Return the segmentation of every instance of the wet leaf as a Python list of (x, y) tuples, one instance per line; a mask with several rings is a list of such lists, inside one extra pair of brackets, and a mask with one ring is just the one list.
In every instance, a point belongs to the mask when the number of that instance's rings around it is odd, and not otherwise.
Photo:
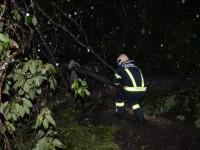
[(63, 145), (58, 139), (54, 139), (52, 143), (55, 147), (57, 147), (62, 148), (63, 146)]
[(56, 126), (55, 122), (52, 116), (48, 114), (48, 115), (45, 116), (48, 121), (53, 125)]

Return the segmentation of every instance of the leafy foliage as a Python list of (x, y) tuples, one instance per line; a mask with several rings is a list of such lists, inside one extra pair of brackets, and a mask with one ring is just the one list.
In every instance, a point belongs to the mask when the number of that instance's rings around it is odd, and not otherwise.
[[(116, 132), (116, 128), (115, 127), (107, 126), (99, 125), (101, 126), (96, 126), (92, 125), (88, 119), (83, 120), (81, 124), (76, 121), (75, 119), (76, 115), (80, 116), (80, 114), (69, 108), (68, 109), (60, 110), (62, 114), (62, 116), (58, 116), (56, 119), (58, 123), (58, 130), (60, 134), (59, 136), (62, 137), (62, 143), (67, 147), (64, 149), (75, 150), (84, 149), (99, 150), (97, 149), (104, 150), (117, 150), (120, 148), (114, 143), (114, 139), (113, 136)], [(63, 124), (65, 124), (64, 128)]]
[[(45, 85), (49, 83), (51, 89), (55, 89), (57, 85), (56, 78), (55, 80), (56, 71), (55, 67), (50, 64), (43, 64), (42, 60), (35, 59), (37, 60), (29, 60), (24, 62), (20, 61), (20, 62), (14, 65), (14, 69), (12, 71), (7, 77), (4, 84), (3, 93), (10, 96), (10, 100), (5, 102), (1, 102), (1, 110), (3, 110), (6, 120), (6, 124), (2, 127), (6, 126), (2, 132), (9, 131), (12, 135), (16, 130), (17, 121), (21, 118), (24, 119), (26, 114), (32, 118), (36, 117), (30, 114), (35, 113), (32, 107), (37, 104), (37, 99), (41, 96), (44, 91)], [(51, 133), (51, 138), (47, 136), (49, 136), (51, 132), (48, 130), (51, 130), (51, 126), (55, 127), (56, 125), (51, 112), (44, 104), (44, 108), (41, 111), (37, 118), (36, 122), (35, 129), (39, 129), (43, 124), (43, 128), (48, 131), (45, 137), (41, 137), (38, 142), (36, 148), (43, 150), (43, 148), (48, 149), (50, 148), (55, 149), (55, 147), (62, 147), (62, 145), (58, 139), (53, 139)], [(14, 96), (13, 93), (17, 93)]]
[(79, 79), (78, 80), (74, 80), (74, 82), (71, 87), (74, 91), (75, 93), (75, 97), (77, 97), (77, 95), (80, 95), (81, 97), (90, 96), (90, 92), (88, 90), (88, 86), (85, 80)]
[(175, 94), (163, 97), (157, 96), (151, 97), (155, 100), (150, 100), (151, 102), (151, 104), (147, 104), (144, 109), (145, 109), (147, 113), (156, 115), (160, 115), (169, 113), (170, 111), (173, 112), (173, 113), (178, 120), (183, 121), (192, 118), (196, 120), (194, 122), (197, 128), (200, 128), (200, 97), (199, 90), (197, 89), (192, 92), (188, 93), (183, 92), (183, 91), (179, 94)]
[(52, 138), (52, 136), (53, 136), (58, 133), (54, 131), (55, 132), (51, 131), (47, 132), (46, 135), (44, 135), (45, 133), (43, 131), (39, 131), (39, 135), (38, 136), (40, 137), (37, 143), (35, 148), (32, 150), (56, 150), (56, 148), (63, 148), (63, 144), (57, 139)]

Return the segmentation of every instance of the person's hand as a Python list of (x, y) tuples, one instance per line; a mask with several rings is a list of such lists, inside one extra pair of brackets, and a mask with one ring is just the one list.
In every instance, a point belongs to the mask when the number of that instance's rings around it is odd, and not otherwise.
[(115, 96), (119, 89), (117, 88), (113, 88), (111, 93), (113, 97), (114, 96)]

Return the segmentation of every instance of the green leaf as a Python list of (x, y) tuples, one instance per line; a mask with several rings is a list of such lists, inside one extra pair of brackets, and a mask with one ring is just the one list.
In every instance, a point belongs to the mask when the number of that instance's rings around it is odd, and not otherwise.
[(25, 16), (25, 23), (28, 27), (31, 22), (32, 20), (32, 17), (30, 16)]
[(78, 90), (75, 90), (75, 98), (77, 98), (78, 92)]
[(42, 74), (46, 74), (46, 69), (42, 69)]
[(47, 80), (47, 78), (43, 76), (39, 76), (39, 81), (41, 85), (43, 81), (46, 80)]
[(51, 64), (47, 63), (45, 66), (45, 69), (51, 73), (51, 74), (55, 75), (56, 73), (56, 71), (55, 67)]
[(81, 86), (78, 90), (78, 94), (80, 95), (82, 91), (82, 87)]
[(34, 62), (32, 62), (29, 69), (30, 69), (32, 75), (33, 74), (36, 72), (36, 63)]
[(19, 104), (17, 102), (15, 105), (15, 110), (17, 114), (19, 111)]
[(49, 122), (46, 117), (43, 121), (43, 126), (46, 130), (48, 128)]
[(3, 42), (2, 45), (2, 47), (6, 49), (7, 48), (9, 47), (9, 42)]
[(15, 10), (12, 12), (14, 21), (18, 22), (20, 19), (20, 14)]
[(83, 89), (80, 94), (81, 97), (85, 97), (85, 93)]
[(18, 73), (15, 73), (13, 77), (14, 81), (16, 81), (22, 76)]
[(57, 139), (54, 139), (52, 143), (52, 145), (54, 145), (56, 147), (63, 148), (63, 144)]
[(35, 27), (38, 23), (37, 18), (34, 16), (32, 18), (32, 23)]
[(43, 93), (42, 92), (42, 89), (38, 89), (35, 91), (39, 94)]
[(27, 93), (29, 93), (30, 89), (30, 87), (27, 83), (27, 81), (24, 85), (23, 90)]
[(17, 121), (17, 117), (13, 112), (12, 117), (12, 119), (15, 121)]
[(21, 89), (20, 88), (17, 94), (20, 95), (24, 95), (24, 91)]
[(33, 76), (31, 75), (29, 76), (30, 80), (29, 78), (26, 82), (28, 85), (32, 85), (34, 81)]
[(32, 100), (35, 99), (36, 95), (36, 90), (35, 89), (31, 89), (29, 92), (29, 95)]
[(42, 139), (40, 138), (44, 137), (45, 133), (43, 130), (39, 130), (37, 133), (37, 139)]
[(16, 81), (13, 87), (16, 91), (17, 89), (18, 88), (22, 77), (20, 75), (20, 77), (17, 81), (17, 83)]
[(45, 117), (52, 125), (56, 126), (55, 122), (52, 116), (48, 114), (48, 115), (45, 116)]
[(79, 85), (78, 81), (76, 80), (74, 80), (74, 83), (73, 83), (71, 88), (74, 89), (78, 89)]
[(41, 115), (40, 113), (37, 117), (36, 123), (35, 127), (37, 128), (41, 125), (41, 121), (40, 117), (41, 119)]
[(10, 129), (11, 127), (11, 132), (16, 130), (15, 129), (15, 128), (13, 124), (9, 124)]
[(86, 89), (84, 89), (84, 90), (86, 94), (86, 95), (90, 96), (90, 92)]
[(22, 76), (21, 75), (20, 81), (18, 87), (23, 87), (25, 82), (25, 78)]
[(4, 34), (0, 33), (0, 41), (7, 42), (9, 42), (9, 37)]
[(23, 104), (25, 112), (28, 114), (30, 114), (30, 110), (28, 106), (24, 104)]
[(57, 85), (57, 81), (54, 79), (50, 79), (50, 88), (54, 90), (55, 90), (55, 89)]
[(35, 76), (33, 80), (34, 80), (36, 86), (40, 86), (41, 82), (40, 84), (40, 80), (38, 76)]
[(10, 113), (8, 113), (7, 116), (6, 116), (8, 120), (10, 120), (12, 116), (12, 114)]
[(37, 150), (50, 150), (50, 145), (49, 141), (45, 136), (44, 138), (40, 139), (37, 144)]
[[(6, 107), (5, 106), (4, 113), (7, 114), (10, 112), (10, 107)], [(7, 105), (9, 106), (9, 104)]]
[(78, 89), (79, 88), (79, 84), (77, 80), (75, 80), (75, 88)]
[(30, 99), (30, 96), (27, 94), (26, 93), (24, 97), (27, 99)]
[(40, 121), (39, 118), (37, 118), (35, 128), (38, 128), (39, 126)]
[(6, 107), (7, 107), (9, 103), (7, 100), (6, 102), (4, 102), (1, 106), (4, 111)]
[(85, 80), (78, 79), (78, 80), (81, 84), (83, 86), (87, 86), (87, 84)]
[(26, 62), (23, 66), (22, 70), (22, 74), (25, 74), (29, 68), (29, 64), (27, 63)]
[(8, 83), (6, 83), (4, 88), (3, 89), (2, 93), (9, 95), (11, 94), (9, 94), (10, 86)]
[(25, 114), (25, 111), (23, 106), (21, 104), (19, 107), (19, 116), (21, 116), (23, 118)]
[(27, 98), (22, 98), (23, 102), (23, 104), (29, 107), (33, 107), (33, 106), (30, 100), (26, 99)]

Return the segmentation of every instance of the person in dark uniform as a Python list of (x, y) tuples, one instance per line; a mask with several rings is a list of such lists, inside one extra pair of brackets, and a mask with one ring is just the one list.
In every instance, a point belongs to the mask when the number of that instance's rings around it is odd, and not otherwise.
[(135, 64), (134, 60), (130, 60), (127, 55), (123, 54), (122, 54), (117, 58), (117, 62), (119, 66), (115, 74), (114, 82), (115, 86), (119, 89), (115, 92), (116, 104), (116, 112), (115, 114), (119, 117), (123, 117), (125, 113), (124, 102), (124, 100), (128, 100), (128, 103), (129, 105), (132, 109), (137, 119), (141, 122), (143, 122), (144, 118), (144, 114), (138, 102), (142, 97), (144, 97), (147, 87), (145, 87), (143, 76), (141, 71)]

